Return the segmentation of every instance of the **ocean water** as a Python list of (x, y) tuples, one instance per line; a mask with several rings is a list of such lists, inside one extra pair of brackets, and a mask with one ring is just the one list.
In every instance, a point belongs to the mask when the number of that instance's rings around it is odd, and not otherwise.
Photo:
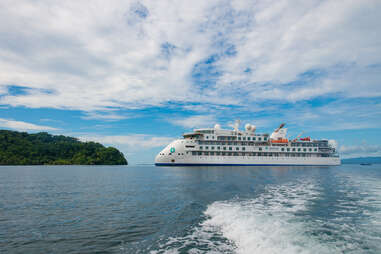
[(336, 167), (165, 167), (141, 166), (0, 166), (0, 253), (193, 253), (381, 253), (381, 165), (362, 166), (358, 165), (344, 165)]

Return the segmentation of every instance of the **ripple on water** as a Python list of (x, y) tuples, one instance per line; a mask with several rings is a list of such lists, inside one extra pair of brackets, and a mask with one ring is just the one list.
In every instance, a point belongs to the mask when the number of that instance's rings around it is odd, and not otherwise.
[[(191, 253), (236, 253), (240, 254), (259, 253), (381, 253), (381, 228), (379, 227), (381, 219), (381, 186), (377, 179), (361, 177), (349, 178), (337, 175), (340, 186), (334, 186), (341, 195), (331, 195), (331, 200), (325, 200), (323, 187), (314, 183), (312, 179), (308, 181), (298, 181), (281, 185), (269, 185), (262, 194), (253, 199), (242, 200), (237, 198), (229, 201), (218, 201), (210, 204), (204, 212), (205, 220), (183, 237), (170, 238), (156, 250), (150, 253), (183, 253), (187, 251)], [(322, 201), (335, 203), (330, 216), (323, 212), (321, 217), (312, 215), (311, 211), (316, 201)]]

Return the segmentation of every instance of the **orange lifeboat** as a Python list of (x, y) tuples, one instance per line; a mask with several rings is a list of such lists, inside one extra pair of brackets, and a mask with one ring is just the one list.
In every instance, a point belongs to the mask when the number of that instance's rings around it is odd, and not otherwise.
[(271, 140), (271, 143), (288, 143), (288, 139), (279, 139), (277, 140)]

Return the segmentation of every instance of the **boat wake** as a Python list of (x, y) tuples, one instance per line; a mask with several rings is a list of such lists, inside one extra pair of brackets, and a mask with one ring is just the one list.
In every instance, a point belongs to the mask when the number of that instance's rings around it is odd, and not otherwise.
[(243, 200), (238, 198), (226, 201), (218, 201), (211, 203), (203, 213), (205, 219), (184, 236), (169, 238), (152, 253), (235, 253), (239, 254), (264, 253), (381, 253), (381, 186), (378, 179), (362, 176), (352, 176), (344, 174), (336, 174), (330, 186), (322, 185), (312, 178), (279, 185), (268, 185), (262, 194), (255, 198)]
[(319, 192), (313, 183), (307, 183), (295, 182), (295, 183), (278, 186), (270, 186), (266, 188), (265, 192), (255, 199), (245, 200), (235, 199), (228, 201), (221, 201), (215, 202), (208, 206), (204, 214), (207, 218), (189, 234), (183, 237), (172, 238), (167, 242), (159, 247), (160, 249), (150, 253), (180, 253), (184, 252), (195, 253), (303, 253), (329, 252), (324, 250), (325, 247), (304, 234), (305, 228), (305, 223), (303, 219), (299, 219), (298, 213), (303, 213), (311, 201), (319, 197)]

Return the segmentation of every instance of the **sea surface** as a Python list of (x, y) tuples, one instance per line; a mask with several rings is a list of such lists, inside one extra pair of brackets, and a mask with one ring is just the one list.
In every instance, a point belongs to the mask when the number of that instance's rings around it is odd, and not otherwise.
[(165, 167), (141, 166), (0, 166), (0, 253), (149, 253), (153, 254), (168, 253), (351, 253), (381, 253), (381, 165), (362, 166), (358, 165), (344, 165), (336, 167)]

